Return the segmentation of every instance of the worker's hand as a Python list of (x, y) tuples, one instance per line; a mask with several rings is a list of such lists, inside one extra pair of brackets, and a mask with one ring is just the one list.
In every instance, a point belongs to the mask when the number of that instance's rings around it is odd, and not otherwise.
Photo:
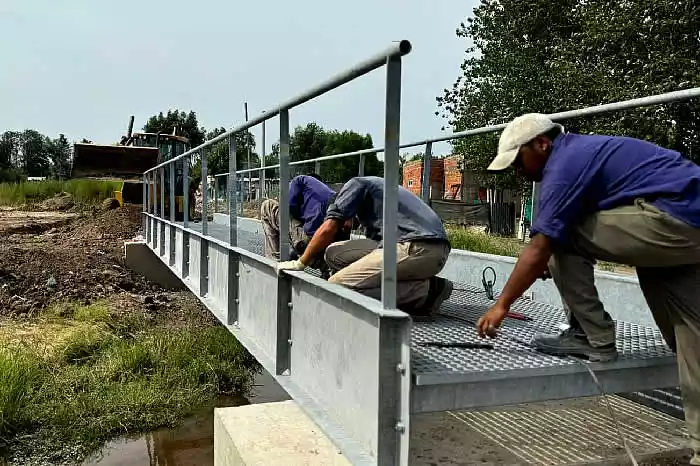
[(282, 270), (294, 270), (299, 271), (304, 270), (306, 266), (300, 260), (296, 259), (298, 260), (293, 260), (281, 262), (277, 263), (276, 268), (278, 274), (280, 274)]
[(500, 326), (501, 322), (505, 319), (508, 309), (497, 303), (493, 306), (478, 320), (476, 325), (478, 334), (482, 337), (487, 336), (494, 338), (496, 335), (496, 329)]

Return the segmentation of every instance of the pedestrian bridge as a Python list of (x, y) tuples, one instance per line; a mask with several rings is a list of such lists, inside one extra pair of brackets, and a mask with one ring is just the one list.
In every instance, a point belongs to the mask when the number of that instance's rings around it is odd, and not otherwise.
[[(507, 319), (491, 349), (432, 346), (428, 343), (481, 342), (474, 329), (475, 320), (492, 304), (481, 285), (483, 269), (490, 266), (496, 274), (496, 289), (503, 285), (515, 262), (510, 258), (453, 250), (441, 275), (455, 282), (455, 292), (432, 322), (416, 322), (395, 307), (395, 250), (385, 249), (381, 302), (303, 272), (276, 273), (274, 262), (262, 256), (263, 236), (260, 222), (237, 215), (236, 182), (241, 174), (258, 170), (263, 179), (263, 168), (235, 172), (235, 134), (278, 115), (280, 120), (280, 164), (272, 167), (279, 169), (280, 186), (287, 186), (290, 165), (358, 155), (362, 174), (362, 154), (384, 151), (386, 189), (384, 203), (385, 244), (395, 243), (399, 148), (424, 145), (428, 172), (432, 142), (499, 130), (500, 125), (404, 145), (399, 144), (401, 57), (410, 52), (410, 44), (404, 41), (257, 118), (152, 169), (144, 174), (144, 231), (149, 247), (263, 365), (339, 448), (353, 464), (408, 465), (411, 414), (597, 395), (601, 391), (589, 372), (591, 368), (607, 393), (618, 393), (678, 385), (675, 360), (655, 326), (634, 278), (599, 272), (596, 278), (601, 298), (617, 322), (619, 360), (607, 364), (589, 363), (534, 352), (528, 344), (535, 332), (556, 332), (565, 318), (552, 282), (539, 282), (512, 309), (533, 318), (529, 321)], [(289, 162), (289, 110), (355, 78), (385, 65), (387, 73), (385, 147), (325, 157), (315, 161)], [(206, 189), (201, 222), (174, 221), (174, 189), (170, 189), (170, 216), (165, 219), (163, 188), (167, 180), (174, 187), (176, 175), (187, 179), (191, 158), (201, 157), (203, 179), (207, 179), (206, 154), (211, 145), (229, 138), (228, 212), (209, 217)], [(556, 115), (558, 119), (687, 98), (671, 93), (661, 99), (612, 104)], [(281, 252), (284, 260), (287, 249), (288, 211), (281, 209)], [(288, 193), (284, 188), (279, 193), (280, 205), (288, 203)], [(156, 185), (155, 198), (146, 184)]]

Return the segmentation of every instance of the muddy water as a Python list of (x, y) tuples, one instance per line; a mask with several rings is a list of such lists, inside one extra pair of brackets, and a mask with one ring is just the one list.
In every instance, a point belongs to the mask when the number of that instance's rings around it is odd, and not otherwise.
[[(188, 466), (192, 465), (205, 466), (213, 464), (213, 409), (200, 415), (189, 418), (181, 427), (174, 429), (159, 429), (137, 437), (119, 439), (106, 444), (102, 450), (86, 460), (82, 466), (122, 466)], [(250, 397), (228, 397), (220, 400), (219, 406), (236, 406), (285, 400), (289, 398), (286, 393), (266, 371), (256, 378), (255, 386)]]

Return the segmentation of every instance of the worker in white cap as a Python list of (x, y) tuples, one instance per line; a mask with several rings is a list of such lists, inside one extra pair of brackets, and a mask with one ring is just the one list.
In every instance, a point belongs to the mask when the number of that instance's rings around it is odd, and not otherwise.
[(531, 241), (521, 253), (516, 265), (496, 303), (477, 322), (478, 334), (493, 336), (512, 304), (544, 273), (551, 274), (569, 317), (569, 328), (560, 335), (537, 335), (532, 343), (541, 351), (559, 355), (580, 355), (596, 361), (610, 361), (617, 357), (615, 323), (600, 302), (594, 283), (594, 264), (597, 259), (635, 266), (641, 289), (656, 322), (670, 348), (676, 352), (686, 420), (695, 455), (690, 464), (700, 465), (700, 167), (673, 151), (634, 138), (571, 134), (542, 114), (525, 114), (510, 122), (501, 135), (497, 154), (488, 169), (497, 171), (512, 167), (529, 180), (541, 182), (536, 214), (531, 230)]

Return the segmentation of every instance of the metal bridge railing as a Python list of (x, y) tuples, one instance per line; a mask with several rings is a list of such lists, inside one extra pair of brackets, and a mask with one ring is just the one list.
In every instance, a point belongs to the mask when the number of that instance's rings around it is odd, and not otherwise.
[[(184, 199), (184, 216), (183, 223), (186, 228), (189, 222), (189, 197), (186, 192), (190, 157), (199, 157), (201, 161), (201, 177), (205, 187), (207, 178), (207, 151), (218, 142), (229, 140), (229, 168), (227, 184), (228, 209), (230, 225), (230, 245), (236, 246), (236, 202), (235, 189), (236, 175), (261, 170), (253, 169), (236, 171), (236, 149), (235, 135), (275, 117), (279, 115), (280, 135), (279, 164), (270, 168), (279, 168), (279, 186), (288, 186), (290, 167), (299, 163), (289, 161), (289, 111), (307, 102), (378, 68), (386, 66), (385, 137), (383, 150), (385, 154), (384, 167), (385, 180), (383, 225), (385, 242), (393, 245), (396, 241), (396, 226), (398, 187), (401, 83), (401, 57), (409, 53), (411, 49), (410, 41), (403, 40), (394, 44), (386, 50), (329, 79), (313, 88), (210, 140), (144, 172), (144, 192), (151, 179), (155, 187), (159, 179), (160, 190), (153, 190), (160, 193), (160, 207), (151, 204), (150, 191), (145, 192), (148, 202), (147, 213), (165, 213), (165, 172), (169, 173), (169, 197), (171, 221), (175, 221), (175, 178), (176, 164), (181, 164), (182, 180)], [(384, 251), (384, 262), (382, 274), (382, 303), (385, 309), (396, 309), (396, 250), (387, 247)], [(282, 208), (280, 212), (280, 248), (281, 260), (287, 260), (289, 252), (289, 210)], [(206, 236), (208, 227), (208, 190), (203, 188), (202, 211), (202, 231)], [(281, 206), (289, 205), (288, 190), (280, 189), (279, 200)], [(339, 156), (330, 156), (320, 159), (328, 160)]]
[[(550, 118), (554, 121), (562, 121), (574, 118), (598, 115), (618, 111), (688, 100), (700, 97), (700, 87), (622, 101), (549, 114)], [(429, 178), (432, 155), (432, 147), (434, 143), (456, 140), (478, 135), (496, 132), (503, 130), (507, 123), (501, 123), (467, 130), (407, 143), (400, 144), (398, 149), (414, 148), (424, 146), (424, 151), (421, 192), (421, 197), (425, 202), (429, 202), (430, 190)], [(314, 163), (318, 167), (319, 162), (347, 157), (360, 156), (358, 176), (364, 176), (364, 155), (384, 152), (384, 148), (376, 147), (368, 149), (319, 157), (312, 159), (289, 162), (290, 166), (304, 165)], [(280, 168), (280, 164), (265, 166), (263, 161), (261, 167), (236, 171), (237, 174), (260, 172), (260, 180), (264, 179), (264, 170)], [(535, 192), (537, 188), (533, 184), (533, 201), (535, 198)], [(228, 172), (214, 176), (227, 176)]]

